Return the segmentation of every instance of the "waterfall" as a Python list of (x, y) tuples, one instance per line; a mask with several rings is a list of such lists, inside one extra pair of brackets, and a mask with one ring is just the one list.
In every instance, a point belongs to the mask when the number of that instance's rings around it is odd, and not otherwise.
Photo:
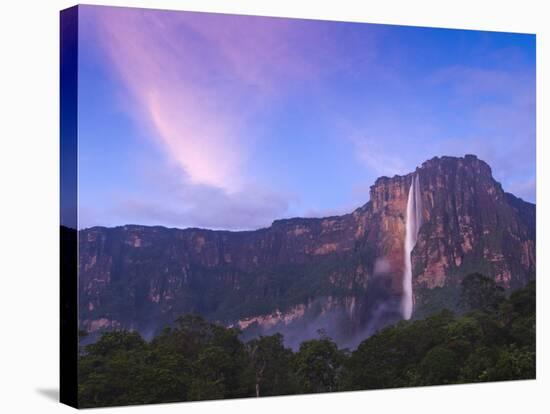
[(404, 247), (405, 261), (405, 265), (403, 279), (403, 292), (401, 304), (402, 315), (405, 320), (411, 319), (413, 308), (412, 273), (411, 253), (416, 243), (419, 230), (422, 223), (422, 211), (419, 178), (418, 174), (415, 174), (412, 179), (408, 195), (406, 218), (406, 227)]

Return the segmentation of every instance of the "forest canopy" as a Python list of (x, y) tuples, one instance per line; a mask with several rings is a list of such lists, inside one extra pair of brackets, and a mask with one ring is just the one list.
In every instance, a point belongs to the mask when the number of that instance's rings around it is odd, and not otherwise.
[(79, 360), (79, 403), (81, 407), (89, 407), (296, 394), (492, 381), (527, 379), (535, 379), (535, 282), (530, 282), (525, 288), (512, 292), (508, 298), (491, 280), (479, 274), (473, 274), (464, 278), (455, 310), (444, 309), (422, 319), (403, 321), (383, 329), (363, 341), (355, 350), (339, 349), (334, 341), (321, 331), (318, 338), (303, 342), (296, 352), (285, 346), (283, 335), (262, 336), (243, 343), (238, 330), (213, 324), (196, 315), (185, 315), (177, 319), (175, 326), (167, 329), (148, 343), (136, 332), (122, 330), (103, 333), (98, 341), (83, 348)]

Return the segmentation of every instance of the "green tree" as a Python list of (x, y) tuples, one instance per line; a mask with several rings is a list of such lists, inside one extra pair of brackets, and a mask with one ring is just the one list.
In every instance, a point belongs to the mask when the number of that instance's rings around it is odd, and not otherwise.
[(482, 382), (489, 381), (489, 375), (488, 377), (489, 370), (495, 365), (497, 356), (494, 347), (483, 346), (479, 346), (468, 355), (462, 367), (459, 377), (458, 382), (462, 383), (471, 382)]
[(448, 348), (440, 345), (435, 347), (428, 351), (422, 360), (419, 365), (419, 371), (421, 380), (419, 385), (431, 385), (450, 384), (455, 383), (459, 373), (460, 367), (460, 361), (457, 354)]
[(200, 317), (188, 315), (179, 318), (173, 328), (167, 328), (148, 344), (137, 332), (119, 331), (103, 333), (98, 341), (85, 347), (79, 358), (79, 399), (82, 407), (156, 403), (162, 402), (336, 391), (486, 381), (528, 379), (536, 376), (535, 283), (514, 292), (506, 300), (494, 283), (480, 275), (465, 277), (462, 297), (469, 311), (459, 317), (446, 310), (423, 319), (399, 322), (380, 331), (365, 340), (351, 353), (338, 349), (336, 344), (323, 333), (316, 339), (303, 342), (296, 354), (284, 347), (283, 335), (261, 336), (244, 344), (239, 338), (241, 332), (211, 323)]
[(147, 388), (141, 379), (149, 377), (150, 366), (147, 362), (148, 350), (148, 345), (137, 332), (119, 331), (105, 333), (96, 343), (86, 346), (86, 354), (79, 360), (79, 400), (83, 407), (131, 404), (140, 404), (153, 402)]
[(228, 398), (244, 397), (254, 395), (253, 388), (253, 379), (249, 368), (250, 364), (245, 346), (239, 339), (239, 330), (230, 329), (208, 322), (199, 316), (190, 315), (178, 318), (176, 327), (172, 329), (165, 329), (152, 343), (153, 347), (165, 353), (181, 355), (188, 363), (190, 381), (188, 382), (189, 398), (194, 400), (203, 399)]
[(293, 373), (291, 369), (292, 351), (284, 346), (283, 335), (278, 333), (270, 336), (261, 336), (248, 342), (247, 349), (254, 373), (255, 381), (255, 390), (256, 396), (281, 395), (293, 393), (295, 388), (295, 381)]
[(335, 391), (338, 387), (345, 356), (344, 352), (338, 349), (336, 344), (329, 338), (323, 337), (324, 338), (305, 341), (301, 344), (299, 350), (294, 357), (293, 364), (302, 392), (307, 393), (314, 393)]
[(231, 376), (231, 372), (233, 368), (233, 363), (228, 353), (218, 346), (208, 346), (199, 353), (196, 360), (193, 365), (193, 379), (191, 383), (191, 388), (189, 396), (191, 400), (210, 400), (223, 398), (230, 395), (228, 380), (227, 376)]
[(461, 291), (460, 304), (463, 309), (466, 310), (494, 311), (504, 299), (504, 289), (496, 284), (494, 280), (479, 273), (473, 273), (465, 276), (461, 283)]
[(361, 343), (348, 360), (345, 367), (343, 382), (344, 388), (352, 390), (386, 388), (421, 385), (422, 381), (418, 368), (420, 363), (428, 351), (434, 347), (445, 343), (449, 324), (454, 321), (454, 314), (448, 310), (444, 310), (423, 320), (404, 322), (385, 328)]
[(532, 351), (525, 347), (521, 348), (514, 344), (510, 344), (502, 349), (499, 354), (495, 365), (488, 370), (488, 380), (491, 381), (513, 380), (526, 379), (534, 379), (536, 376), (536, 363), (535, 352)]
[(446, 346), (458, 355), (464, 358), (468, 356), (481, 342), (484, 334), (481, 326), (478, 320), (472, 316), (464, 316), (448, 324), (446, 335)]

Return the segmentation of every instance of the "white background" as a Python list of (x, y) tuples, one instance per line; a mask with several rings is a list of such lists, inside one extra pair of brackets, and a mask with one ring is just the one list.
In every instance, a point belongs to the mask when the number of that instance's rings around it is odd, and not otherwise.
[[(58, 383), (58, 160), (58, 106), (59, 10), (75, 3), (60, 0), (22, 1), (3, 2), (0, 12), (0, 221), (0, 411), (5, 413), (68, 412), (73, 409), (57, 403)], [(549, 157), (548, 144), (543, 141), (545, 115), (548, 118), (548, 62), (550, 14), (542, 1), (469, 0), (449, 1), (406, 0), (348, 1), (265, 0), (121, 1), (109, 0), (108, 4), (178, 9), (413, 25), (537, 33), (537, 170), (538, 296), (537, 323), (538, 327), (537, 380), (494, 384), (437, 387), (288, 397), (103, 409), (101, 413), (122, 412), (151, 413), (178, 412), (203, 413), (207, 412), (282, 413), (306, 412), (335, 413), (346, 411), (382, 413), (393, 413), (399, 410), (409, 413), (523, 413), (550, 412), (550, 374), (549, 361), (542, 344), (549, 346), (547, 323), (549, 306), (545, 306), (544, 299), (550, 298), (550, 283), (543, 283), (549, 268), (548, 220), (543, 212), (550, 208), (548, 192), (549, 166), (542, 161)]]

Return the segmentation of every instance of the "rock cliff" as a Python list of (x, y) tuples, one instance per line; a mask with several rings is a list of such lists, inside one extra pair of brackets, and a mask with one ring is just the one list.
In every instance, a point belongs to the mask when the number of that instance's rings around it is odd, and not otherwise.
[(478, 271), (492, 277), (505, 288), (512, 289), (522, 286), (535, 275), (535, 206), (504, 192), (500, 184), (493, 179), (490, 167), (472, 154), (463, 158), (437, 157), (425, 162), (409, 175), (379, 178), (371, 188), (370, 201), (350, 214), (323, 218), (294, 218), (275, 221), (269, 228), (240, 232), (216, 231), (193, 228), (179, 229), (133, 225), (112, 228), (96, 227), (79, 231), (79, 319), (82, 328), (92, 331), (122, 327), (139, 330), (147, 336), (168, 324), (179, 314), (193, 312), (224, 324), (238, 326), (250, 335), (283, 330), (289, 344), (295, 345), (322, 328), (342, 345), (352, 345), (381, 326), (398, 319), (404, 264), (404, 243), (407, 197), (413, 175), (418, 173), (422, 203), (422, 226), (412, 253), (413, 293), (418, 304), (425, 302), (429, 291), (439, 287), (457, 288), (462, 277), (471, 272)]

